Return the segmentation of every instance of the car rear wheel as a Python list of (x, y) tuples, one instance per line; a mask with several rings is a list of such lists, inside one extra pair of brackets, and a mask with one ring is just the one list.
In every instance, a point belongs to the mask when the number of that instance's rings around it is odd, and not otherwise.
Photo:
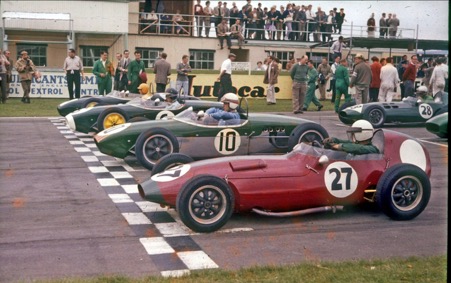
[(97, 127), (99, 131), (102, 131), (111, 127), (118, 125), (123, 124), (127, 122), (129, 118), (127, 114), (122, 110), (117, 108), (108, 108), (100, 113), (100, 114), (97, 121)]
[(430, 180), (424, 171), (415, 165), (409, 164), (397, 164), (385, 171), (379, 181), (376, 188), (376, 202), (381, 209), (386, 215), (395, 220), (409, 220), (414, 218), (420, 214), (423, 211), (427, 205), (430, 197), (431, 189)]
[(374, 107), (369, 107), (365, 112), (363, 116), (364, 119), (368, 121), (372, 124), (374, 128), (377, 128), (382, 127), (385, 121), (385, 111), (380, 107), (376, 106)]
[(151, 176), (165, 171), (169, 169), (180, 165), (189, 163), (195, 161), (189, 156), (184, 154), (176, 153), (172, 153), (163, 157), (155, 163), (151, 172)]
[(197, 232), (213, 232), (225, 225), (230, 218), (234, 210), (234, 196), (232, 191), (226, 182), (218, 177), (207, 175), (201, 175), (193, 178), (184, 185), (177, 196), (176, 207), (182, 221), (186, 226)]
[(87, 99), (83, 102), (83, 103), (82, 107), (85, 108), (89, 108), (94, 107), (102, 102), (101, 101), (101, 100), (97, 98), (89, 98)]
[(156, 128), (147, 131), (140, 134), (136, 142), (135, 149), (135, 154), (140, 164), (149, 170), (152, 170), (156, 162), (163, 157), (169, 154), (179, 151), (179, 144), (176, 138), (172, 133), (165, 129), (160, 128)]
[(289, 138), (288, 143), (288, 150), (290, 151), (298, 144), (302, 142), (311, 143), (315, 140), (319, 141), (323, 140), (329, 136), (327, 132), (321, 125), (314, 123), (306, 123), (297, 126), (292, 132)]

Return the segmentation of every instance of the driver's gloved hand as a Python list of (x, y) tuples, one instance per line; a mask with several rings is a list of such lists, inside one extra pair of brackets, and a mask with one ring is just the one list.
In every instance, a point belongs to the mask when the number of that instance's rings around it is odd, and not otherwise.
[(325, 145), (328, 144), (333, 143), (333, 138), (331, 137), (329, 137), (325, 139), (321, 142)]

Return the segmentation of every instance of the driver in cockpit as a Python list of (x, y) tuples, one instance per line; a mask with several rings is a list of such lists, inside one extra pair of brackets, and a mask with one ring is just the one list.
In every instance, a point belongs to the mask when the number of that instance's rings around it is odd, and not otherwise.
[(223, 102), (223, 109), (218, 108), (214, 107), (208, 109), (205, 113), (203, 120), (205, 124), (216, 124), (216, 122), (219, 126), (230, 125), (236, 125), (240, 123), (240, 116), (237, 110), (239, 103), (238, 96), (233, 93), (228, 93), (222, 96), (220, 101)]

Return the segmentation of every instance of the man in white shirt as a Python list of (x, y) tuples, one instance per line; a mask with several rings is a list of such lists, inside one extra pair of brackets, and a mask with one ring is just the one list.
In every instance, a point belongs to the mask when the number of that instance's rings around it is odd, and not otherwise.
[(332, 44), (331, 48), (333, 53), (333, 55), (332, 56), (334, 61), (336, 57), (338, 57), (343, 58), (342, 53), (342, 49), (346, 47), (345, 43), (343, 42), (344, 40), (343, 36), (339, 36), (339, 39)]
[(218, 93), (218, 102), (224, 94), (229, 93), (234, 93), (231, 77), (232, 71), (232, 61), (236, 60), (236, 56), (234, 53), (230, 53), (227, 59), (222, 63), (219, 77), (217, 79), (220, 83), (220, 87)]
[(332, 78), (330, 81), (330, 87), (328, 91), (332, 90), (332, 95), (331, 102), (334, 103), (335, 101), (336, 92), (335, 83), (336, 82), (335, 77), (335, 72), (340, 62), (341, 58), (342, 57), (337, 56), (336, 58), (335, 56), (334, 62), (331, 66)]
[(386, 60), (386, 64), (381, 69), (380, 77), (381, 81), (378, 98), (378, 102), (391, 102), (392, 100), (395, 88), (400, 81), (397, 69), (392, 65), (393, 59), (389, 56)]

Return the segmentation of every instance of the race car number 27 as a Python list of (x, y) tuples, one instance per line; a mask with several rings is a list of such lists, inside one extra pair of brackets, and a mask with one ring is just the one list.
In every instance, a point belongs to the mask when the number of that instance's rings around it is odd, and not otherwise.
[(228, 155), (232, 154), (237, 151), (240, 146), (241, 142), (241, 139), (239, 133), (233, 129), (222, 129), (216, 136), (214, 143), (216, 149), (220, 154), (224, 155)]
[(338, 198), (344, 198), (354, 193), (357, 187), (358, 179), (356, 171), (348, 164), (344, 162), (336, 162), (329, 164), (325, 172), (324, 177), (325, 184), (329, 192), (334, 196)]
[(422, 118), (427, 119), (431, 118), (433, 114), (433, 110), (431, 106), (428, 104), (424, 103), (420, 105), (419, 106), (419, 112)]

